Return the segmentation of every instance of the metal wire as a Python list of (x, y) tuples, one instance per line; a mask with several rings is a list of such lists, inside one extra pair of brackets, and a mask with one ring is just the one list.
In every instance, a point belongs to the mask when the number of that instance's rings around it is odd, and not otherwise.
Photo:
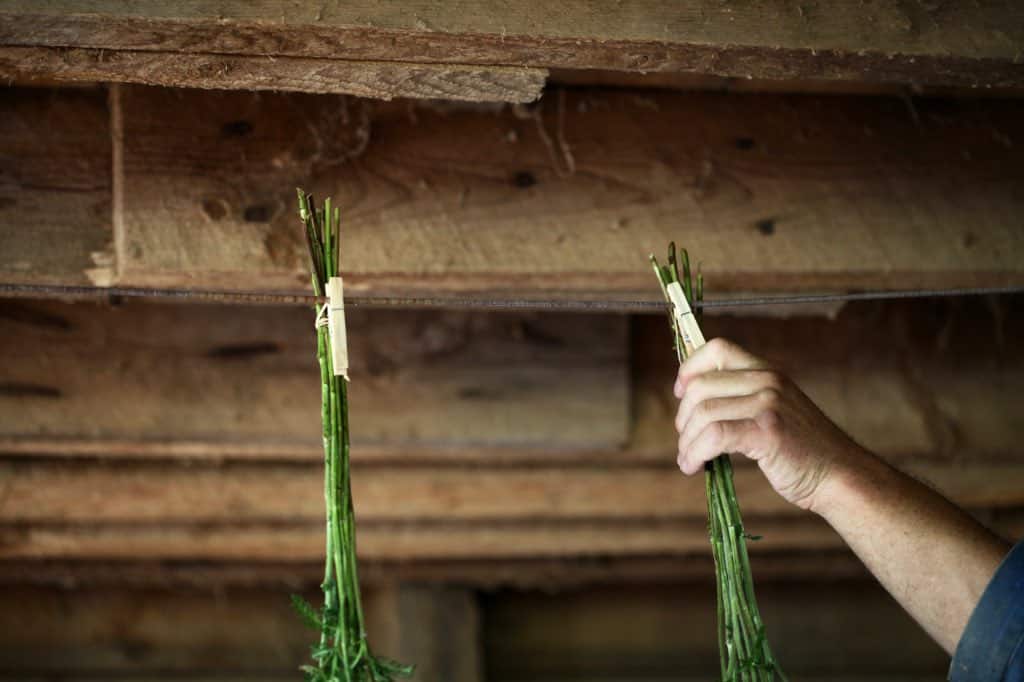
[[(325, 298), (304, 293), (150, 288), (146, 287), (101, 287), (36, 284), (0, 283), (0, 296), (21, 298), (40, 297), (84, 299), (141, 298), (181, 300), (205, 303), (260, 305), (314, 305), (325, 302)], [(371, 296), (346, 295), (346, 305), (356, 307), (389, 308), (434, 308), (496, 310), (547, 310), (571, 312), (603, 311), (618, 312), (650, 312), (663, 310), (666, 304), (660, 299), (640, 300), (554, 299), (503, 299), (499, 298)], [(791, 306), (843, 302), (1018, 294), (1024, 293), (1024, 286), (991, 287), (823, 293), (704, 300), (696, 306), (708, 309), (787, 305)]]

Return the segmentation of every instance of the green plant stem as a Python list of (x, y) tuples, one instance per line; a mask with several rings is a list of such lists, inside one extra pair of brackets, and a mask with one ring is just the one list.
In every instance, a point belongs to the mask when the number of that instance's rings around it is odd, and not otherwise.
[[(705, 491), (707, 498), (709, 536), (715, 568), (717, 616), (718, 624), (716, 630), (720, 655), (720, 673), (723, 680), (734, 682), (772, 682), (777, 678), (787, 680), (771, 650), (757, 605), (741, 512), (735, 492), (732, 464), (728, 455), (722, 455), (705, 464)], [(674, 282), (679, 282), (692, 307), (703, 298), (704, 282), (700, 273), (694, 278), (686, 251), (676, 252), (674, 244), (669, 244), (668, 265), (662, 267), (652, 255), (651, 263), (669, 307), (669, 316), (677, 358), (682, 364), (688, 355), (670, 305), (667, 287)]]
[[(373, 655), (367, 641), (357, 571), (354, 505), (351, 494), (347, 379), (334, 375), (330, 336), (327, 328), (318, 322), (316, 333), (318, 362), (320, 371), (322, 431), (324, 450), (325, 550), (324, 579), (322, 585), (324, 604), (318, 614), (297, 596), (293, 600), (302, 615), (320, 629), (319, 644), (313, 647), (313, 664), (302, 667), (308, 682), (390, 682), (398, 677), (409, 677), (412, 668)], [(298, 190), (299, 212), (309, 253), (312, 287), (315, 295), (322, 296), (331, 277), (337, 276), (340, 259), (340, 211), (327, 200), (322, 209), (317, 209), (311, 196)]]

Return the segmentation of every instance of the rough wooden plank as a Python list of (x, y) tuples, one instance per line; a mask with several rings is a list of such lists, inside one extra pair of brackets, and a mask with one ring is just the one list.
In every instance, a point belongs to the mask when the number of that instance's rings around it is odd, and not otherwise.
[[(317, 377), (308, 350), (308, 311), (130, 304), (117, 309), (8, 301), (0, 306), (1, 349), (20, 361), (0, 372), (8, 397), (1, 399), (0, 453), (8, 455), (167, 459), (321, 460), (315, 391), (298, 389)], [(631, 321), (632, 387), (626, 391), (624, 330), (615, 318), (479, 315), (422, 312), (404, 315), (409, 332), (388, 313), (363, 311), (353, 317), (365, 337), (352, 341), (361, 363), (353, 388), (357, 413), (355, 458), (361, 462), (564, 463), (672, 463), (676, 437), (672, 422), (677, 404), (670, 392), (676, 363), (662, 316), (639, 316)], [(1011, 341), (1024, 335), (1017, 299), (850, 304), (833, 319), (714, 316), (705, 321), (706, 332), (736, 340), (791, 372), (800, 386), (860, 442), (888, 459), (1010, 463), (1019, 460), (1019, 387), (1024, 380), (1024, 359)], [(54, 363), (72, 367), (62, 398), (46, 398)], [(557, 391), (519, 391), (523, 376), (546, 382), (557, 371)], [(511, 361), (506, 375), (479, 374), (503, 357)], [(163, 325), (177, 331), (158, 344), (146, 337)], [(424, 386), (433, 381), (441, 401), (427, 399)], [(395, 418), (393, 405), (415, 406)], [(436, 418), (443, 408), (458, 419)], [(144, 390), (156, 381), (164, 392)], [(427, 375), (423, 362), (436, 368)]]
[[(427, 562), (446, 560), (608, 558), (703, 555), (708, 552), (706, 520), (655, 521), (649, 520), (620, 522), (442, 523), (359, 523), (359, 554), (364, 561)], [(103, 524), (99, 525), (23, 524), (0, 526), (0, 558), (7, 560), (77, 559), (82, 560), (275, 561), (323, 561), (323, 522), (261, 524)], [(764, 536), (750, 547), (753, 554), (833, 551), (845, 548), (841, 539), (821, 520), (806, 515), (784, 519), (747, 517), (747, 530)], [(1024, 520), (1018, 510), (984, 515), (990, 526), (1010, 539), (1024, 536)]]
[[(558, 594), (500, 592), (483, 599), (488, 680), (586, 680), (718, 678), (714, 588), (712, 582), (690, 586), (622, 586), (589, 589)], [(829, 678), (835, 675), (874, 681), (876, 673), (902, 679), (930, 673), (938, 680), (946, 675), (949, 658), (877, 583), (865, 581), (812, 581), (758, 585), (758, 602), (774, 651), (789, 675), (802, 681), (807, 675)]]
[[(265, 464), (205, 465), (20, 461), (0, 463), (4, 494), (0, 502), (0, 523), (243, 523), (313, 521), (323, 518), (322, 473), (318, 466)], [(702, 478), (685, 478), (673, 468), (635, 467), (453, 467), (409, 466), (356, 466), (353, 475), (353, 493), (360, 519), (370, 522), (486, 522), (666, 520), (703, 517), (706, 511)], [(905, 467), (961, 505), (976, 508), (1013, 508), (1024, 506), (1024, 468), (1021, 464), (989, 465), (913, 464)], [(745, 512), (755, 516), (793, 516), (802, 513), (775, 493), (755, 466), (736, 468), (736, 491)]]
[[(1019, 461), (1018, 425), (1023, 403), (1018, 388), (1024, 381), (1024, 359), (1013, 340), (1024, 338), (1020, 297), (849, 304), (832, 319), (707, 316), (703, 326), (708, 335), (732, 339), (786, 371), (819, 406), (863, 445), (893, 461), (927, 458), (944, 461)], [(629, 450), (639, 458), (669, 460), (675, 443), (674, 418), (678, 403), (670, 392), (677, 362), (673, 352), (663, 344), (668, 335), (664, 317), (635, 317), (632, 330), (634, 366), (634, 427)]]
[(739, 4), (704, 1), (683, 6), (663, 0), (633, 3), (571, 1), (545, 7), (526, 2), (435, 3), (421, 0), (394, 6), (365, 1), (313, 6), (287, 0), (176, 3), (158, 6), (144, 2), (61, 0), (4, 0), (0, 44), (135, 50), (454, 63), (501, 64), (656, 72), (681, 71), (747, 78), (810, 78), (956, 84), (978, 87), (1022, 84), (1024, 77), (1018, 56), (1024, 37), (1024, 17), (1016, 3), (918, 5), (886, 0), (869, 5), (819, 5), (778, 0)]
[(0, 201), (0, 280), (10, 282), (87, 284), (108, 285), (112, 279), (113, 253), (111, 222), (111, 145), (106, 93), (99, 89), (50, 90), (19, 88), (0, 89)]
[(370, 639), (375, 645), (404, 662), (415, 662), (416, 668), (410, 682), (482, 682), (484, 653), (482, 645), (481, 618), (476, 594), (464, 588), (445, 586), (393, 585), (378, 590), (373, 606), (368, 608), (367, 620), (375, 623), (379, 633)]
[[(247, 673), (259, 679), (291, 672), (293, 680), (298, 674), (298, 666), (305, 661), (315, 634), (306, 629), (289, 604), (288, 590), (234, 589), (219, 592), (201, 589), (176, 591), (155, 589), (134, 591), (103, 589), (20, 589), (3, 587), (5, 609), (0, 617), (5, 635), (0, 643), (0, 676), (26, 677), (32, 674), (53, 676), (63, 672), (110, 679), (122, 673), (152, 676), (218, 672), (242, 676)], [(363, 594), (372, 615), (379, 592), (370, 589)], [(13, 627), (15, 613), (24, 609), (21, 625)], [(314, 590), (304, 592), (314, 600)], [(380, 625), (371, 621), (372, 632)]]
[(713, 292), (1020, 284), (1023, 238), (1018, 227), (1024, 201), (1017, 190), (1024, 168), (1012, 142), (1020, 134), (1024, 103), (924, 101), (915, 105), (916, 119), (899, 100), (581, 91), (555, 95), (536, 112), (366, 104), (336, 98), (170, 90), (124, 87), (125, 248), (121, 283), (141, 285), (304, 290), (305, 249), (293, 213), (293, 186), (300, 184), (320, 196), (333, 195), (342, 207), (346, 246), (342, 259), (352, 293), (442, 295), (459, 294), (489, 298), (657, 298), (645, 257), (674, 238), (697, 254)]
[[(511, 586), (523, 589), (580, 587), (589, 585), (674, 583), (707, 580), (715, 576), (711, 553), (652, 556), (554, 557), (401, 561), (360, 560), (359, 572), (363, 586), (392, 585), (397, 583), (469, 585), (483, 589)], [(296, 589), (299, 584), (314, 589), (323, 579), (323, 563), (319, 560), (282, 560), (251, 562), (212, 562), (200, 560), (138, 560), (52, 559), (0, 561), (0, 585), (67, 586), (194, 589), (199, 588), (266, 587)], [(847, 549), (828, 551), (820, 549), (812, 554), (780, 551), (756, 554), (755, 569), (759, 581), (868, 578), (867, 568)]]
[[(180, 443), (201, 442), (230, 450), (295, 453), (312, 460), (320, 460), (320, 393), (311, 310), (296, 308), (255, 308), (130, 304), (115, 307), (84, 304), (6, 302), (0, 309), (0, 353), (8, 359), (0, 373), (0, 410), (5, 438), (18, 442), (134, 442), (143, 446)], [(392, 455), (406, 447), (442, 450), (448, 447), (617, 448), (625, 442), (629, 427), (626, 320), (612, 316), (446, 313), (353, 310), (349, 312), (353, 438), (358, 445)]]
[(38, 78), (73, 81), (134, 83), (150, 85), (236, 90), (263, 90), (345, 94), (387, 100), (399, 97), (484, 102), (532, 102), (540, 97), (546, 78), (546, 70), (520, 67), (445, 65), (327, 59), (255, 57), (218, 54), (190, 54), (47, 47), (2, 47), (0, 51), (0, 77), (17, 80)]
[[(706, 521), (620, 523), (442, 524), (380, 524), (360, 523), (358, 545), (361, 559), (372, 561), (414, 561), (591, 557), (619, 557), (705, 553), (707, 549)], [(271, 561), (290, 560), (323, 561), (323, 522), (258, 525), (179, 524), (85, 525), (25, 524), (0, 526), (0, 558), (7, 560), (79, 559), (84, 560), (138, 560)], [(753, 546), (753, 552), (841, 550), (843, 542), (828, 526), (811, 518), (794, 521), (764, 521), (752, 527), (766, 538)]]
[[(68, 586), (58, 588), (3, 587), (4, 609), (0, 616), (5, 635), (0, 644), (0, 677), (22, 680), (267, 680), (295, 679), (296, 668), (308, 654), (309, 634), (289, 608), (286, 587), (171, 590)], [(395, 622), (405, 634), (429, 637), (451, 635), (415, 660), (422, 665), (441, 655), (464, 661), (473, 657), (473, 649), (486, 644), (489, 679), (508, 680), (515, 671), (530, 679), (604, 679), (616, 673), (628, 679), (659, 680), (672, 669), (690, 679), (707, 679), (715, 664), (713, 586), (706, 583), (633, 586), (560, 592), (501, 591), (482, 599), (480, 640), (475, 643), (455, 640), (448, 624), (425, 609), (431, 628), (415, 633), (419, 618)], [(906, 681), (914, 671), (936, 671), (945, 657), (875, 583), (857, 581), (760, 584), (759, 597), (776, 645), (790, 655), (794, 672), (817, 672), (817, 679), (840, 679), (843, 671), (851, 678), (872, 679), (875, 671)], [(384, 654), (397, 655), (387, 635), (394, 609), (387, 604), (391, 589), (365, 590), (370, 639)], [(401, 587), (407, 596), (417, 593), (435, 602), (450, 596), (476, 607), (474, 594), (445, 590), (434, 596), (420, 588)], [(468, 607), (453, 614), (465, 623)]]

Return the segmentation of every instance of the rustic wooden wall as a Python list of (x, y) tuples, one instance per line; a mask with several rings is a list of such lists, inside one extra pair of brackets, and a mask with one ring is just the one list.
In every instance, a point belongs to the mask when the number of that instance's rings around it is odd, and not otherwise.
[[(317, 384), (310, 309), (149, 301), (104, 295), (111, 285), (296, 292), (307, 286), (291, 188), (298, 184), (339, 201), (345, 214), (346, 270), (353, 297), (436, 296), (491, 308), (527, 297), (557, 302), (558, 312), (354, 308), (350, 311), (355, 491), (372, 634), (384, 652), (420, 662), (422, 681), (701, 679), (715, 668), (702, 483), (681, 478), (674, 466), (671, 384), (675, 363), (662, 316), (584, 310), (586, 302), (622, 306), (658, 299), (645, 255), (676, 238), (700, 259), (712, 295), (1022, 284), (1022, 102), (1018, 100), (712, 93), (598, 87), (591, 72), (576, 87), (552, 88), (535, 107), (371, 100), (338, 95), (182, 90), (129, 85), (67, 88), (13, 87), (0, 91), (0, 284), (77, 285), (91, 301), (39, 300), (41, 292), (0, 300), (0, 661), (0, 677), (15, 679), (290, 679), (309, 639), (287, 607), (288, 592), (316, 593), (322, 543)], [(1009, 537), (1024, 531), (1024, 471), (1017, 432), (1022, 412), (1021, 297), (876, 302), (779, 312), (760, 308), (707, 317), (707, 334), (732, 337), (787, 369), (830, 416), (885, 459), (921, 477)], [(799, 679), (927, 679), (943, 674), (945, 659), (869, 578), (828, 526), (780, 501), (749, 463), (737, 463), (737, 486), (754, 542), (755, 571), (773, 641)], [(12, 25), (41, 27), (38, 44), (14, 44), (12, 28), (0, 28), (0, 61), (25, 69), (24, 49), (52, 60), (57, 26), (78, 26), (87, 50), (113, 39), (87, 16), (60, 17), (11, 2), (0, 5)], [(933, 42), (952, 29), (945, 18), (913, 44), (940, 84), (965, 84), (985, 58), (1001, 64), (993, 83), (1016, 81), (1020, 67), (1002, 52), (937, 55)], [(162, 36), (152, 82), (174, 75), (161, 60), (180, 38), (174, 18), (126, 13), (122, 28)], [(840, 80), (870, 61), (826, 31)], [(326, 17), (363, 42), (361, 74), (375, 58), (369, 29)], [(693, 58), (695, 46), (678, 39), (659, 64)], [(120, 44), (107, 74), (146, 57)], [(575, 56), (605, 67), (610, 55), (594, 41)], [(526, 60), (526, 86), (538, 88), (535, 70), (569, 64)], [(773, 73), (766, 38), (755, 51), (760, 76)], [(451, 24), (438, 44), (468, 45), (460, 24)], [(223, 35), (211, 33), (195, 55), (206, 59)], [(287, 68), (322, 54), (284, 54)], [(492, 53), (465, 64), (503, 68)], [(650, 26), (623, 38), (647, 46)], [(256, 16), (245, 35), (267, 39)], [(396, 79), (402, 88), (446, 81)], [(796, 36), (789, 50), (818, 49)], [(512, 42), (521, 57), (538, 47)], [(79, 69), (73, 51), (62, 68)]]

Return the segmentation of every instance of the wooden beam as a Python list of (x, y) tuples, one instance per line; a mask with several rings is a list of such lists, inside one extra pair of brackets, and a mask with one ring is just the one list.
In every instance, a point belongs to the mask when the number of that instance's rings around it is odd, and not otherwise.
[[(91, 448), (106, 442), (123, 456), (188, 455), (322, 459), (319, 375), (312, 332), (314, 313), (309, 309), (127, 304), (120, 306), (8, 302), (0, 306), (0, 353), (9, 360), (0, 374), (0, 430), (7, 445), (33, 450)], [(419, 449), (437, 452), (453, 449), (616, 450), (626, 443), (630, 426), (626, 319), (612, 316), (447, 313), (351, 310), (349, 314), (353, 438), (357, 447), (384, 459)]]
[[(262, 523), (315, 522), (323, 518), (322, 471), (316, 466), (258, 464), (216, 465), (20, 461), (0, 463), (5, 493), (0, 505), (0, 521), (8, 524), (101, 523)], [(353, 493), (361, 521), (384, 523), (427, 522), (477, 522), (524, 523), (551, 521), (575, 522), (703, 519), (706, 509), (701, 478), (685, 478), (672, 467), (524, 467), (356, 466), (353, 475)], [(911, 464), (906, 469), (933, 485), (957, 503), (971, 508), (1011, 509), (1024, 506), (1024, 465), (971, 465)], [(802, 515), (773, 491), (754, 465), (736, 466), (736, 491), (747, 515), (772, 517)]]
[(544, 69), (517, 67), (451, 65), (327, 59), (257, 57), (217, 54), (194, 54), (49, 47), (0, 47), (0, 77), (16, 81), (38, 79), (95, 82), (110, 82), (214, 89), (263, 90), (344, 94), (387, 100), (397, 97), (482, 102), (532, 102), (540, 97), (547, 76)]
[[(566, 592), (559, 594), (500, 592), (484, 600), (489, 680), (545, 680), (710, 679), (719, 679), (715, 617), (715, 590), (712, 582), (687, 586), (619, 586)], [(887, 675), (898, 680), (931, 673), (937, 680), (947, 673), (949, 658), (876, 582), (863, 581), (805, 582), (758, 585), (758, 603), (772, 647), (787, 674), (802, 680), (808, 675), (876, 679), (875, 675)]]
[[(361, 558), (372, 561), (609, 556), (685, 555), (705, 551), (707, 543), (701, 482), (669, 469), (557, 467), (540, 468), (356, 467), (353, 491), (359, 520)], [(312, 560), (322, 556), (321, 472), (318, 467), (238, 465), (228, 467), (50, 462), (5, 463), (0, 470), (5, 492), (0, 511), (0, 556), (4, 559), (97, 559)], [(735, 483), (746, 514), (746, 531), (764, 537), (753, 545), (753, 552), (836, 549), (843, 543), (826, 524), (780, 500), (753, 466), (738, 467)], [(961, 505), (999, 512), (988, 518), (996, 528), (1014, 538), (1020, 530), (1024, 470), (1019, 466), (984, 466), (926, 465), (911, 468)]]
[[(405, 562), (476, 560), (616, 558), (704, 555), (708, 549), (706, 520), (655, 521), (504, 524), (360, 523), (359, 550), (362, 559), (370, 561)], [(0, 526), (0, 557), (4, 560), (152, 560), (252, 562), (289, 560), (323, 562), (323, 521), (267, 524), (101, 524), (97, 525), (19, 524)], [(782, 520), (747, 517), (747, 529), (763, 537), (751, 546), (752, 554), (834, 551), (844, 549), (843, 540), (822, 521), (807, 516)], [(996, 515), (988, 525), (1009, 539), (1024, 536), (1024, 518), (1017, 512)]]
[[(486, 590), (512, 586), (521, 589), (577, 588), (588, 585), (676, 583), (692, 581), (703, 582), (714, 577), (714, 566), (710, 552), (697, 554), (570, 557), (398, 561), (360, 560), (360, 582), (365, 586), (389, 586), (397, 583), (469, 585)], [(128, 588), (219, 589), (265, 587), (296, 589), (301, 585), (314, 590), (323, 579), (323, 563), (319, 560), (292, 560), (284, 556), (280, 560), (217, 562), (198, 560), (143, 560), (53, 559), (0, 561), (0, 585), (117, 587)], [(865, 567), (850, 550), (820, 551), (809, 553), (779, 551), (755, 554), (754, 568), (759, 582), (865, 578), (870, 576)]]
[(114, 253), (111, 220), (111, 153), (110, 126), (106, 91), (99, 89), (69, 89), (56, 91), (5, 88), (0, 91), (0, 175), (0, 277), (1, 281), (108, 286), (113, 280)]
[[(124, 87), (113, 99), (119, 194), (115, 203), (117, 256), (95, 283), (305, 292), (305, 254), (293, 207), (296, 184), (334, 198), (343, 207), (346, 241), (343, 264), (353, 295), (456, 296), (478, 300), (541, 299), (657, 300), (645, 256), (675, 238), (699, 258), (713, 294), (1022, 284), (1019, 183), (1024, 169), (1012, 141), (1023, 136), (1024, 101), (953, 102), (874, 99), (582, 91), (557, 92), (537, 110), (422, 107), (341, 98)], [(47, 165), (37, 182), (17, 184), (18, 201), (42, 207), (38, 213), (6, 209), (4, 231), (18, 237), (18, 267), (4, 266), (6, 281), (81, 283), (93, 249), (71, 241), (55, 250), (25, 237), (38, 218), (75, 224), (75, 235), (95, 233), (92, 218), (53, 209), (41, 188), (61, 185), (57, 167)], [(106, 130), (82, 126), (72, 135), (96, 135), (97, 145), (108, 145)], [(8, 127), (11, 144), (45, 132)], [(22, 126), (40, 125), (27, 111)]]
[[(864, 446), (894, 462), (927, 459), (946, 462), (1019, 461), (1018, 426), (1020, 401), (1016, 387), (1024, 381), (1024, 358), (1008, 340), (1024, 337), (1017, 297), (996, 300), (962, 299), (855, 304), (847, 306), (832, 319), (707, 316), (703, 324), (707, 335), (730, 338), (785, 371), (834, 420)], [(678, 403), (671, 393), (670, 379), (676, 372), (676, 360), (663, 346), (667, 332), (664, 319), (652, 316), (635, 317), (632, 330), (634, 367), (634, 426), (629, 452), (650, 453), (664, 462), (671, 457), (675, 434), (673, 422)]]
[(367, 609), (367, 620), (376, 624), (377, 634), (370, 630), (370, 640), (378, 649), (403, 662), (414, 663), (416, 667), (410, 682), (482, 682), (485, 653), (482, 648), (482, 625), (477, 595), (464, 588), (447, 586), (394, 585), (378, 589), (373, 605)]
[[(674, 669), (686, 679), (709, 679), (717, 664), (714, 639), (714, 587), (706, 581), (696, 584), (635, 585), (577, 591), (505, 591), (484, 595), (477, 606), (475, 595), (460, 590), (402, 587), (364, 590), (370, 642), (384, 655), (401, 656), (401, 635), (434, 639), (435, 643), (402, 660), (415, 661), (423, 672), (430, 672), (439, 656), (463, 665), (473, 662), (480, 647), (486, 650), (489, 680), (573, 679), (569, 671), (578, 670), (581, 679), (638, 679), (624, 671), (645, 669), (656, 679)], [(0, 642), (0, 676), (20, 680), (240, 680), (289, 680), (308, 655), (312, 635), (289, 608), (287, 586), (169, 589), (71, 585), (58, 588), (4, 587), (0, 623), (6, 636)], [(772, 639), (792, 674), (816, 672), (810, 679), (875, 679), (876, 671), (904, 681), (925, 670), (936, 676), (949, 660), (875, 583), (857, 580), (759, 584), (758, 596)], [(389, 638), (389, 622), (397, 612), (407, 617), (396, 623), (403, 632)], [(451, 682), (473, 679), (452, 668)], [(808, 630), (817, 633), (811, 646)], [(315, 600), (315, 589), (303, 592)]]
[(983, 87), (1020, 85), (1024, 80), (1024, 69), (1019, 62), (1019, 47), (1024, 41), (1024, 16), (1013, 2), (917, 6), (889, 0), (862, 6), (822, 7), (771, 0), (734, 6), (706, 0), (683, 7), (663, 0), (635, 4), (571, 2), (543, 8), (532, 3), (491, 1), (457, 6), (415, 0), (396, 7), (369, 2), (314, 6), (276, 1), (190, 2), (158, 7), (144, 2), (61, 0), (4, 0), (0, 45), (92, 48), (113, 51), (150, 51), (169, 54), (210, 54), (358, 60), (551, 67), (650, 72), (691, 72), (743, 78), (870, 80)]
[(696, 254), (713, 292), (1020, 284), (1024, 238), (1017, 228), (1024, 206), (1017, 189), (1024, 167), (1009, 141), (1022, 134), (1024, 103), (920, 103), (913, 118), (902, 101), (589, 92), (559, 94), (534, 114), (378, 106), (339, 100), (125, 88), (121, 104), (124, 123), (124, 248), (120, 280), (122, 284), (301, 290), (306, 274), (291, 188), (298, 184), (340, 202), (347, 246), (341, 260), (354, 292), (520, 298), (657, 298), (645, 258), (674, 238)]
[[(18, 301), (0, 302), (0, 352), (16, 360), (0, 371), (0, 455), (154, 459), (321, 461), (316, 372), (309, 346), (309, 311), (298, 309), (129, 303), (116, 307)], [(359, 462), (501, 464), (547, 463), (668, 464), (674, 460), (676, 402), (670, 391), (676, 363), (661, 316), (633, 317), (627, 350), (625, 319), (605, 316), (475, 314), (351, 310), (355, 457)], [(1024, 335), (1014, 298), (998, 302), (864, 303), (849, 306), (832, 319), (715, 316), (705, 320), (707, 334), (733, 339), (787, 370), (824, 410), (861, 443), (892, 461), (987, 463), (1019, 461), (1017, 388), (1024, 380), (1024, 360), (1008, 340)], [(54, 382), (53, 366), (65, 367), (61, 382)]]

